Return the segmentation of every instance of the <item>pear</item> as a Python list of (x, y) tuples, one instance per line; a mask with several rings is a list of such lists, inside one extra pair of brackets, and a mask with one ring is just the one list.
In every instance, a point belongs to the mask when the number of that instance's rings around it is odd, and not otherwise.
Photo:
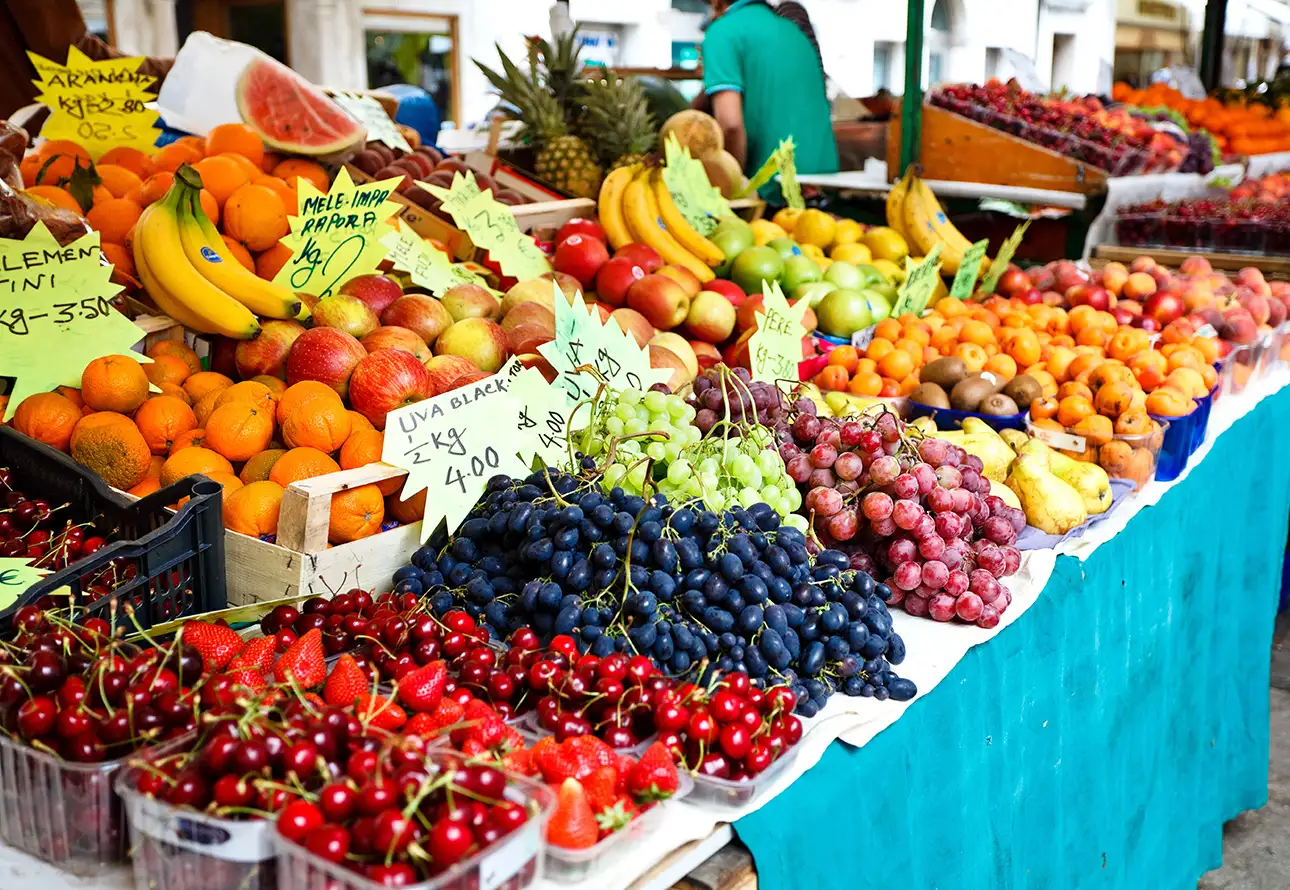
[(1026, 433), (1015, 429), (1006, 428), (998, 433), (1008, 445), (1015, 451), (1019, 451), (1026, 443), (1030, 438)]
[(978, 418), (965, 418), (962, 422), (962, 431), (937, 434), (981, 459), (983, 464), (983, 475), (993, 481), (1004, 482), (1009, 467), (1015, 456), (1014, 452), (997, 432)]
[(1073, 487), (1050, 472), (1042, 455), (1023, 453), (1013, 461), (1007, 484), (1018, 497), (1029, 524), (1049, 534), (1060, 536), (1086, 521), (1088, 516), (1082, 495)]
[(1033, 439), (1023, 446), (1020, 453), (1031, 454), (1043, 459), (1053, 474), (1077, 490), (1083, 499), (1088, 515), (1099, 515), (1107, 511), (1113, 502), (1109, 476), (1102, 467), (1090, 462), (1077, 461), (1039, 441)]
[(1008, 506), (1018, 509), (1022, 509), (1022, 505), (1016, 493), (1010, 488), (1006, 484), (989, 479), (990, 485), (990, 494), (998, 497), (1005, 502)]

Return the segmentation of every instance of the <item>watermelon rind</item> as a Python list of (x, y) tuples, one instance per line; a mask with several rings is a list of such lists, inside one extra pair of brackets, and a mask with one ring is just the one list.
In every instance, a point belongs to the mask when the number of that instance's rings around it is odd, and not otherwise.
[[(266, 145), (284, 154), (303, 155), (317, 158), (342, 157), (365, 143), (367, 134), (364, 126), (331, 100), (317, 87), (292, 70), (272, 59), (255, 59), (245, 67), (239, 77), (235, 92), (238, 109), (243, 121), (258, 133)], [(277, 92), (265, 94), (271, 87)]]

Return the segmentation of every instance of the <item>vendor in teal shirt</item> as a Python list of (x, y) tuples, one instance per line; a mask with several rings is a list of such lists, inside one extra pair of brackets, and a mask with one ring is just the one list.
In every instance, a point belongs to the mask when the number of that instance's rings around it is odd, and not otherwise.
[[(838, 160), (821, 58), (812, 37), (808, 37), (809, 22), (799, 4), (782, 4), (779, 13), (762, 0), (712, 0), (714, 19), (707, 28), (702, 47), (705, 97), (724, 134), (726, 148), (751, 176), (766, 161), (784, 139), (793, 137), (795, 163), (798, 173), (830, 173), (838, 171)], [(792, 7), (806, 28), (785, 15)]]

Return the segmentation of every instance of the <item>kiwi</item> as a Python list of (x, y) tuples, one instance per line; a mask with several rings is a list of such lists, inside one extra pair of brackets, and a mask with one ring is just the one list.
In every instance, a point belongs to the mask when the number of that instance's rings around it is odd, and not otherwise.
[(936, 359), (926, 364), (920, 371), (920, 380), (924, 383), (932, 383), (938, 385), (942, 390), (949, 391), (967, 376), (967, 366), (962, 359), (950, 356)]
[(1002, 393), (997, 393), (986, 396), (976, 409), (978, 413), (993, 416), (1014, 415), (1020, 413), (1017, 403), (1010, 397)]
[(979, 377), (974, 376), (965, 378), (955, 385), (950, 394), (950, 403), (953, 410), (973, 412), (977, 411), (980, 404), (986, 397), (995, 394), (994, 386), (990, 382)]
[(950, 401), (944, 389), (937, 383), (923, 382), (910, 394), (910, 398), (913, 402), (935, 408), (946, 409), (950, 408)]
[(1022, 411), (1027, 410), (1032, 402), (1042, 395), (1042, 386), (1033, 378), (1025, 374), (1014, 377), (1003, 387), (1002, 393), (1012, 399)]

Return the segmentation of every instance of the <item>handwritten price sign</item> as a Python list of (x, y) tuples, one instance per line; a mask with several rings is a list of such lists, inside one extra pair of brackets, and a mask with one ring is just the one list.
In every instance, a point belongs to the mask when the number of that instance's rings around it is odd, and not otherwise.
[(90, 232), (63, 248), (40, 222), (22, 240), (0, 239), (0, 376), (16, 377), (4, 419), (8, 419), (26, 396), (64, 385), (78, 387), (83, 369), (95, 358), (122, 353), (145, 363), (151, 360), (129, 351), (146, 333), (111, 306), (110, 301), (122, 289), (110, 282), (111, 266), (101, 264), (100, 233)]
[(731, 208), (719, 190), (711, 184), (703, 164), (691, 156), (688, 149), (680, 145), (674, 134), (669, 136), (665, 144), (666, 165), (662, 173), (664, 182), (682, 214), (695, 229), (705, 236), (712, 234), (721, 218), (732, 216)]
[(372, 97), (349, 92), (340, 92), (332, 95), (334, 101), (366, 127), (368, 141), (379, 141), (394, 149), (407, 153), (411, 152), (412, 148), (379, 101)]
[(31, 566), (28, 558), (0, 558), (0, 611), (8, 608), (18, 601), (28, 588), (50, 572), (46, 570)]
[(918, 316), (926, 308), (940, 278), (942, 244), (937, 243), (920, 264), (914, 266), (910, 258), (906, 258), (906, 278), (899, 288), (896, 302), (889, 317), (898, 318), (908, 312)]
[(504, 370), (476, 383), (391, 412), (387, 420), (382, 460), (409, 472), (401, 497), (407, 498), (424, 489), (427, 493), (422, 538), (424, 542), (444, 519), (449, 533), (455, 531), (486, 489), (488, 479), (497, 474), (525, 476), (529, 468), (514, 446), (515, 437), (504, 431), (508, 427), (521, 430), (519, 405), (509, 392), (511, 376)]
[(387, 250), (386, 258), (393, 262), (396, 270), (409, 273), (414, 283), (425, 288), (437, 297), (459, 284), (473, 284), (489, 289), (486, 280), (476, 275), (463, 265), (452, 263), (447, 255), (432, 246), (414, 232), (400, 228), (381, 239)]
[(392, 179), (356, 185), (342, 166), (328, 193), (323, 194), (305, 179), (299, 180), (298, 214), (289, 218), (291, 234), (282, 239), (294, 252), (274, 278), (274, 282), (291, 290), (325, 297), (335, 294), (343, 284), (354, 278), (375, 272), (388, 251), (382, 239), (393, 230), (388, 221), (401, 207), (389, 199), (399, 181)]
[(798, 366), (802, 356), (802, 338), (808, 333), (801, 320), (807, 307), (805, 300), (790, 307), (778, 283), (763, 282), (763, 300), (764, 312), (757, 315), (757, 330), (749, 340), (751, 374), (754, 380), (770, 382), (783, 379), (797, 380)]
[(38, 91), (37, 101), (51, 109), (51, 114), (40, 133), (48, 139), (68, 139), (83, 145), (95, 161), (114, 146), (130, 146), (152, 153), (159, 130), (154, 126), (159, 115), (145, 106), (154, 98), (150, 90), (156, 78), (137, 72), (144, 58), (138, 57), (94, 61), (73, 46), (68, 51), (67, 64), (63, 65), (33, 53), (28, 54), (38, 74), (33, 83)]
[(518, 225), (510, 208), (494, 199), (491, 192), (481, 191), (477, 185), (472, 172), (468, 171), (464, 174), (457, 173), (450, 189), (445, 189), (420, 181), (418, 185), (443, 200), (443, 210), (451, 216), (458, 228), (467, 233), (475, 245), (488, 251), (506, 275), (521, 279), (533, 278), (552, 270), (545, 255), (532, 239), (519, 230)]

